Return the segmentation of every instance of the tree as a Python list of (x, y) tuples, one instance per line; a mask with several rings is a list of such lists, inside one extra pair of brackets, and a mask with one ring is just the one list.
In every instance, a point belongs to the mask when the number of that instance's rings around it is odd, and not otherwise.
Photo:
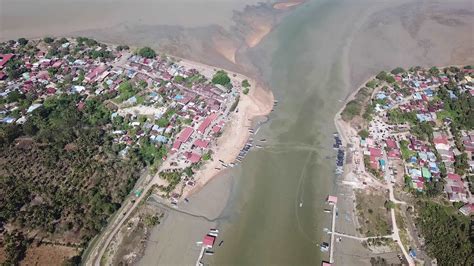
[(241, 86), (247, 88), (251, 86), (247, 79), (245, 79), (244, 81), (243, 79)]
[(245, 87), (242, 92), (243, 92), (243, 94), (247, 95), (249, 92), (249, 88), (247, 87)]
[(363, 129), (359, 131), (358, 134), (362, 139), (365, 139), (369, 137), (369, 132), (365, 129)]
[(19, 44), (23, 46), (27, 44), (28, 42), (28, 40), (24, 38), (19, 38), (18, 41)]
[(45, 37), (43, 40), (44, 42), (50, 44), (50, 43), (54, 42), (54, 39), (50, 37)]
[(403, 68), (399, 67), (396, 68), (391, 71), (391, 73), (394, 75), (396, 75), (406, 72)]
[(227, 86), (231, 81), (229, 77), (228, 76), (227, 72), (226, 72), (222, 70), (218, 70), (214, 75), (212, 79), (212, 83), (214, 84), (218, 84), (223, 86)]
[(425, 238), (426, 248), (429, 254), (437, 259), (439, 265), (473, 265), (474, 261), (473, 251), (473, 245), (470, 239), (470, 223), (469, 218), (459, 214), (452, 206), (447, 207), (433, 202), (427, 201), (425, 202), (420, 202), (418, 207), (419, 215), (417, 222)]
[(146, 58), (151, 58), (149, 59), (156, 57), (156, 53), (152, 48), (148, 47), (143, 47), (138, 51), (138, 55), (139, 55)]
[(28, 242), (23, 233), (16, 231), (11, 232), (13, 233), (5, 233), (5, 244), (4, 248), (6, 255), (5, 261), (5, 265), (18, 265), (21, 260), (25, 257), (28, 244)]

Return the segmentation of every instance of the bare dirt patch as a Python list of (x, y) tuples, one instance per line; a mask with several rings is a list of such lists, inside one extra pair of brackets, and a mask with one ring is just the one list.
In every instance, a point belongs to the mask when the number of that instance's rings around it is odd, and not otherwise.
[(382, 236), (391, 234), (390, 223), (390, 219), (389, 212), (384, 205), (388, 198), (383, 192), (372, 190), (367, 191), (356, 191), (356, 200), (357, 204), (356, 206), (357, 214), (360, 226), (359, 231), (362, 234), (366, 236)]
[(28, 248), (25, 259), (19, 265), (49, 265), (51, 266), (56, 265), (62, 265), (67, 260), (79, 254), (79, 250), (77, 248), (58, 245), (44, 245), (36, 246), (32, 245), (32, 246)]

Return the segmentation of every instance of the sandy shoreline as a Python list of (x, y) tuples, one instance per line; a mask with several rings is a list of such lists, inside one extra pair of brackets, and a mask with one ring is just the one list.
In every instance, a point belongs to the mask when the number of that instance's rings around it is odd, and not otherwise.
[[(233, 112), (228, 123), (224, 128), (223, 134), (219, 138), (213, 152), (212, 160), (206, 163), (195, 175), (196, 185), (193, 187), (186, 187), (183, 192), (182, 198), (187, 197), (203, 188), (211, 179), (226, 169), (218, 170), (216, 168), (221, 168), (221, 164), (219, 160), (229, 163), (233, 162), (237, 157), (240, 151), (245, 145), (250, 136), (249, 129), (254, 119), (260, 117), (268, 115), (272, 110), (274, 99), (273, 94), (270, 90), (263, 87), (255, 80), (238, 73), (225, 70), (233, 77), (231, 78), (239, 83), (246, 79), (250, 82), (251, 86), (249, 93), (246, 95), (241, 92), (238, 107), (239, 113)], [(214, 71), (214, 67), (185, 59), (181, 59), (180, 63), (186, 67), (193, 67), (202, 73)]]

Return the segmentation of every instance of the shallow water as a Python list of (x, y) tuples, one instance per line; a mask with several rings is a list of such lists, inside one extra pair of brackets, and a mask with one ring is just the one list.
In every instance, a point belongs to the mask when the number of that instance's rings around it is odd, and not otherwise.
[[(254, 63), (260, 68), (279, 102), (269, 123), (258, 133), (269, 140), (267, 148), (252, 153), (245, 161), (235, 190), (224, 213), (232, 218), (227, 222), (223, 222), (225, 245), (218, 248), (215, 256), (207, 258), (211, 264), (264, 265), (272, 264), (289, 265), (318, 265), (322, 259), (327, 259), (315, 244), (330, 239), (322, 231), (323, 227), (330, 227), (328, 215), (323, 213), (325, 196), (336, 192), (333, 160), (324, 159), (335, 153), (332, 149), (333, 118), (342, 103), (337, 100), (344, 98), (364, 80), (383, 69), (390, 70), (398, 66), (462, 63), (473, 62), (472, 57), (456, 58), (453, 54), (454, 49), (468, 51), (473, 48), (472, 35), (472, 15), (458, 16), (462, 6), (472, 11), (472, 6), (467, 2), (450, 5), (440, 5), (417, 1), (345, 1), (331, 0), (327, 1), (312, 1), (289, 16), (276, 29), (258, 48), (251, 52)], [(448, 31), (446, 26), (431, 18), (434, 13), (447, 19), (457, 19), (465, 23)], [(446, 39), (455, 40), (455, 36), (471, 42), (465, 48), (461, 39), (447, 44)], [(368, 261), (339, 261), (340, 265), (368, 263)], [(417, 22), (413, 16), (425, 17), (422, 22)], [(410, 34), (414, 27), (418, 27), (416, 34)]]
[(67, 35), (79, 31), (100, 29), (119, 26), (142, 25), (177, 25), (187, 27), (200, 27), (214, 24), (229, 28), (232, 22), (233, 10), (241, 10), (247, 5), (260, 2), (256, 0), (171, 0), (101, 0), (97, 1), (89, 0), (0, 0), (0, 41), (21, 37), (40, 37), (46, 35)]

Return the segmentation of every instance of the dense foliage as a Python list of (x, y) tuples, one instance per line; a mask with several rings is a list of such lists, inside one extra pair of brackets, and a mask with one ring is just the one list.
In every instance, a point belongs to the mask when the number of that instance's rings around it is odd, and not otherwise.
[(454, 208), (442, 206), (432, 202), (421, 202), (419, 208), (419, 215), (418, 223), (424, 235), (426, 242), (426, 247), (429, 254), (437, 259), (439, 265), (473, 265), (474, 261), (472, 238), (470, 240), (470, 222), (468, 218), (461, 215)]
[[(0, 125), (0, 143), (2, 150), (0, 159), (0, 223), (9, 223), (23, 230), (36, 229), (46, 235), (62, 235), (66, 232), (73, 235), (76, 243), (84, 243), (100, 231), (106, 223), (109, 216), (117, 210), (137, 179), (144, 160), (139, 151), (134, 150), (130, 151), (130, 159), (125, 161), (117, 159), (119, 148), (112, 140), (105, 129), (110, 126), (111, 111), (104, 107), (102, 99), (81, 99), (79, 95), (62, 95), (48, 98), (41, 107), (35, 110), (24, 125)], [(79, 110), (77, 103), (85, 100), (85, 107)]]
[(146, 58), (152, 58), (156, 57), (156, 53), (152, 48), (148, 47), (144, 47), (142, 48), (138, 51), (138, 55), (139, 55)]
[(229, 85), (231, 81), (226, 72), (222, 70), (218, 70), (214, 75), (212, 79), (212, 83), (215, 84), (219, 84), (223, 86), (225, 86)]

